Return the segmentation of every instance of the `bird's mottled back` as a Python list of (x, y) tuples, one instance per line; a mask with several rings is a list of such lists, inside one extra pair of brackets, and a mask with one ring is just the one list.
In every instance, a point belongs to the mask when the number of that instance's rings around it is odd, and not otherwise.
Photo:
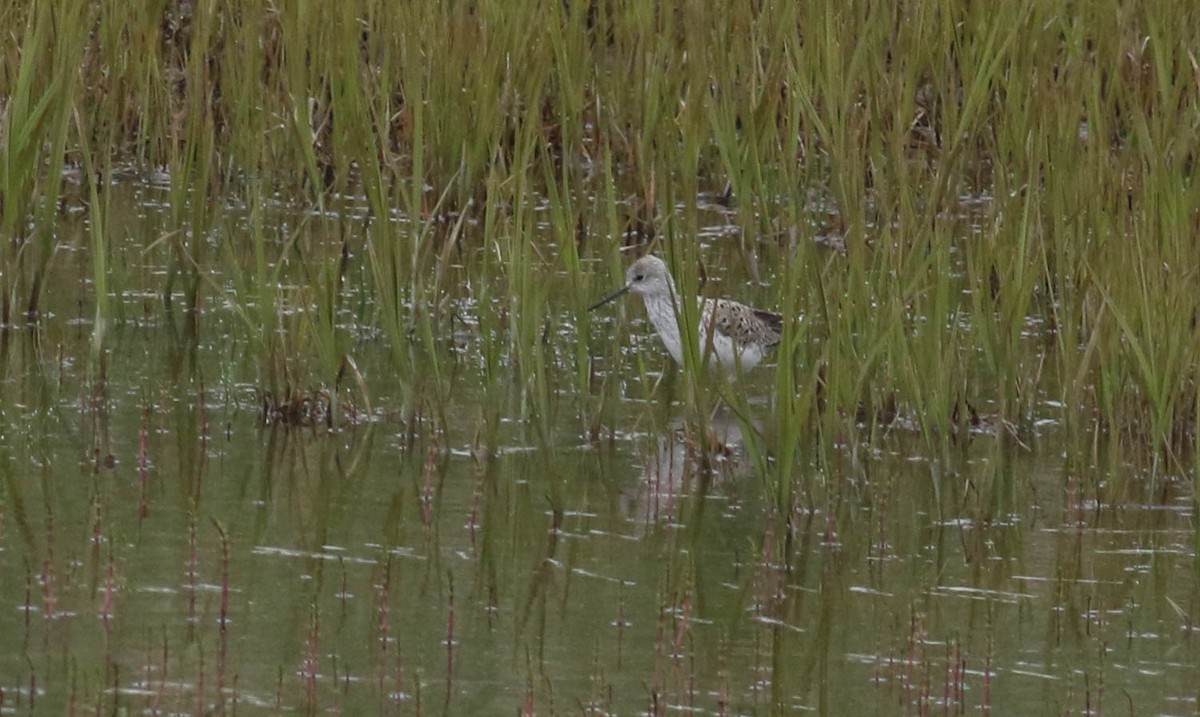
[(781, 337), (783, 317), (775, 313), (756, 309), (731, 300), (721, 299), (710, 299), (705, 302), (703, 318), (715, 331), (728, 337), (741, 346), (752, 344), (768, 347), (777, 345)]

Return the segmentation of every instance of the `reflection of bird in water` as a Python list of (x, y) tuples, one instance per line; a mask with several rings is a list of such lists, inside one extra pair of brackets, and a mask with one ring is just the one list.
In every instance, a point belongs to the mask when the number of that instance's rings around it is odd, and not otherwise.
[(644, 470), (636, 485), (622, 491), (622, 511), (627, 519), (640, 524), (648, 524), (677, 518), (681, 500), (692, 497), (703, 484), (700, 479), (709, 479), (708, 486), (716, 485), (729, 478), (736, 478), (748, 473), (750, 464), (746, 457), (742, 429), (731, 410), (719, 407), (710, 421), (706, 441), (698, 444), (681, 421), (677, 421), (668, 433), (658, 436), (651, 452), (645, 456)]
[[(780, 342), (783, 323), (781, 315), (753, 308), (731, 300), (698, 298), (700, 314), (698, 330), (703, 361), (714, 358), (717, 365), (731, 375), (758, 366), (767, 350)], [(668, 351), (677, 363), (683, 365), (683, 343), (678, 319), (680, 308), (676, 303), (675, 285), (665, 262), (656, 256), (647, 255), (634, 262), (626, 272), (626, 286), (588, 309), (593, 310), (629, 292), (642, 296), (650, 320)]]

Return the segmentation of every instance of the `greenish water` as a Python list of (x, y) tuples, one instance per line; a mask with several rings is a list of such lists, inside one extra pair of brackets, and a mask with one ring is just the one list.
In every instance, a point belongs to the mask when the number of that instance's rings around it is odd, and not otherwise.
[[(711, 473), (692, 465), (696, 439), (679, 429), (689, 417), (668, 388), (681, 382), (661, 349), (633, 304), (595, 319), (581, 339), (571, 310), (554, 308), (569, 278), (547, 276), (549, 420), (528, 420), (530, 395), (501, 336), (502, 379), (488, 379), (479, 297), (469, 280), (479, 269), (478, 256), (452, 262), (462, 289), (445, 294), (449, 388), (442, 421), (426, 404), (406, 412), (387, 339), (371, 326), (361, 255), (350, 259), (339, 326), (368, 388), (370, 409), (356, 390), (322, 384), (319, 362), (300, 363), (301, 384), (335, 391), (342, 403), (333, 427), (260, 421), (258, 351), (234, 305), (253, 265), (246, 211), (234, 206), (195, 250), (221, 259), (198, 316), (161, 302), (170, 263), (161, 238), (173, 230), (160, 189), (114, 186), (112, 266), (121, 287), (103, 382), (91, 357), (93, 308), (84, 217), (65, 213), (46, 308), (38, 327), (10, 326), (0, 357), (4, 487), (0, 501), (0, 712), (18, 714), (102, 713), (589, 714), (960, 714), (1195, 714), (1200, 663), (1191, 617), (1198, 615), (1194, 502), (1189, 481), (1133, 465), (1098, 438), (1089, 460), (1065, 459), (1057, 424), (1050, 417), (1018, 442), (1001, 429), (960, 439), (948, 456), (935, 452), (901, 420), (865, 445), (841, 445), (823, 464), (804, 456), (816, 488), (791, 517), (776, 515), (766, 477), (735, 436), (710, 452)], [(337, 253), (335, 238), (365, 231), (351, 205), (304, 223), (301, 209), (278, 204), (265, 213), (277, 252), (297, 225), (308, 254)], [(570, 380), (577, 341), (595, 355), (598, 376), (626, 373), (596, 441), (591, 439)], [(771, 294), (746, 279), (715, 238), (709, 268), (722, 293), (763, 304)], [(772, 371), (764, 368), (743, 383), (757, 424), (771, 419)], [(300, 291), (295, 306), (280, 306), (281, 323), (308, 306)], [(737, 432), (741, 425), (718, 412), (714, 428)], [(705, 215), (718, 236), (723, 221), (716, 206)], [(226, 245), (246, 246), (246, 255), (224, 256)]]

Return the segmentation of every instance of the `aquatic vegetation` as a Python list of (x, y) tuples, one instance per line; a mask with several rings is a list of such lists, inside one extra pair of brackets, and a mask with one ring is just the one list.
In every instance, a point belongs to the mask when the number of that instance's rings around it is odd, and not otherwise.
[[(1196, 617), (1200, 273), (1196, 272), (1197, 16), (1176, 3), (752, 3), (530, 2), (0, 2), (9, 42), (0, 47), (0, 556), (0, 631), (22, 645), (0, 663), (0, 709), (231, 711), (245, 705), (307, 710), (442, 712), (632, 712), (932, 711), (1091, 711), (1120, 692), (1140, 711), (1190, 711), (1196, 699), (1187, 647)], [(731, 297), (785, 317), (767, 365), (733, 383), (702, 369), (700, 351), (663, 352), (636, 306), (587, 313), (638, 254), (665, 258), (682, 296)], [(683, 303), (680, 346), (700, 348), (701, 305)]]

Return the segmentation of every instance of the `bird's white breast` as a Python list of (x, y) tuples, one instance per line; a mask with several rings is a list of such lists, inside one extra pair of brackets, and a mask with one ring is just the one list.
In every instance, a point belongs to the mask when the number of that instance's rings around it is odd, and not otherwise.
[[(714, 312), (721, 309), (717, 303), (710, 300), (700, 302), (700, 318), (698, 329), (701, 357), (705, 363), (711, 365), (713, 361), (724, 370), (732, 373), (738, 370), (746, 371), (758, 365), (763, 357), (763, 346), (752, 342), (739, 344), (733, 338), (719, 330), (715, 330)], [(684, 365), (682, 339), (675, 307), (671, 301), (665, 297), (646, 296), (645, 303), (648, 317), (671, 356), (678, 364)]]

